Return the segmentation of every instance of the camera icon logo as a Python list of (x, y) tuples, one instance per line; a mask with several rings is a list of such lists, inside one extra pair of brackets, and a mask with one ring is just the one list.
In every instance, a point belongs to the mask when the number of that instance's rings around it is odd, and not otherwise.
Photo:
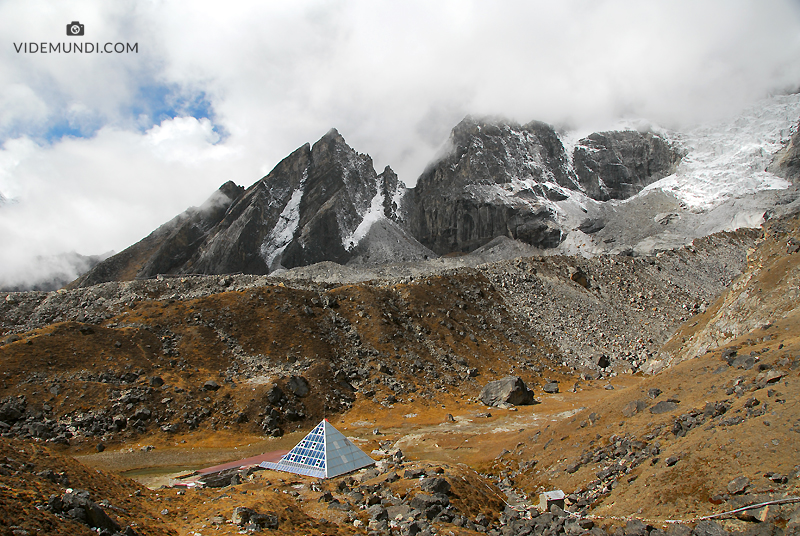
[(66, 25), (66, 32), (67, 36), (84, 36), (84, 25), (77, 21), (73, 21)]

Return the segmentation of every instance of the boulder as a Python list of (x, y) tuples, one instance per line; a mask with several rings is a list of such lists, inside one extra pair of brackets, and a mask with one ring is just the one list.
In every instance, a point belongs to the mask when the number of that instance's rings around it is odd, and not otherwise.
[(696, 525), (692, 532), (693, 536), (729, 536), (730, 534), (720, 524), (713, 520), (703, 520)]
[(162, 377), (158, 376), (154, 376), (149, 379), (149, 382), (150, 386), (155, 387), (159, 387), (163, 386), (165, 382), (164, 381)]
[(627, 522), (624, 532), (625, 536), (648, 536), (652, 527), (637, 519), (632, 519)]
[(490, 382), (484, 387), (479, 396), (481, 401), (488, 406), (499, 406), (503, 404), (522, 405), (529, 405), (535, 403), (533, 391), (528, 388), (520, 377), (516, 376), (509, 376), (500, 380)]
[(542, 387), (542, 391), (546, 393), (553, 394), (554, 394), (559, 392), (559, 387), (558, 382), (553, 381), (547, 383)]
[(23, 397), (17, 398), (7, 397), (0, 405), (0, 421), (3, 421), (7, 423), (13, 423), (22, 417), (27, 407), (27, 400)]
[(205, 475), (199, 480), (208, 488), (218, 488), (233, 485), (240, 483), (241, 479), (238, 469), (236, 468)]
[(586, 234), (592, 234), (597, 232), (601, 230), (606, 226), (606, 222), (602, 219), (598, 218), (587, 218), (579, 225), (578, 229)]
[(65, 515), (90, 527), (103, 530), (104, 529), (113, 533), (121, 530), (120, 525), (106, 514), (104, 510), (96, 503), (89, 498), (89, 492), (82, 490), (73, 490), (60, 496), (56, 495), (51, 496), (48, 502), (48, 509), (54, 513)]
[(579, 268), (573, 267), (569, 267), (569, 276), (572, 281), (580, 285), (585, 288), (589, 288), (589, 280), (587, 274)]
[(449, 505), (449, 498), (443, 494), (439, 494), (417, 493), (409, 503), (411, 507), (424, 513), (424, 514), (427, 519), (432, 519), (444, 508)]
[(212, 380), (207, 380), (203, 385), (203, 389), (207, 391), (216, 391), (220, 389), (221, 387), (216, 381)]
[(655, 414), (660, 414), (669, 412), (675, 410), (679, 406), (674, 402), (669, 400), (665, 400), (657, 403), (649, 409), (650, 413)]
[(451, 490), (451, 485), (445, 478), (439, 477), (430, 477), (422, 480), (420, 484), (421, 490), (432, 494), (438, 494), (449, 495)]
[(302, 398), (308, 395), (310, 390), (308, 382), (306, 379), (300, 376), (292, 376), (287, 383), (287, 388), (296, 396)]
[(284, 395), (283, 391), (277, 385), (273, 385), (267, 392), (266, 396), (269, 403), (273, 405), (279, 404)]
[(599, 368), (604, 369), (610, 366), (610, 359), (607, 355), (601, 354), (595, 354), (591, 359), (594, 364)]
[(727, 486), (727, 489), (729, 493), (734, 495), (739, 494), (744, 492), (746, 488), (750, 485), (750, 480), (744, 475), (737, 477), (730, 481)]
[(273, 514), (261, 514), (249, 508), (243, 507), (236, 507), (233, 512), (231, 520), (234, 524), (241, 526), (245, 526), (249, 529), (257, 530), (262, 528), (273, 529), (277, 529), (279, 525), (279, 518)]
[(367, 512), (370, 520), (380, 521), (388, 519), (388, 513), (386, 509), (379, 504), (374, 504), (368, 508)]
[(255, 511), (249, 508), (243, 507), (235, 507), (232, 514), (231, 521), (235, 524), (240, 526), (246, 524), (249, 520), (250, 517)]
[(644, 400), (636, 400), (628, 403), (622, 410), (623, 415), (626, 417), (631, 417), (637, 413), (641, 412), (646, 408), (647, 404)]

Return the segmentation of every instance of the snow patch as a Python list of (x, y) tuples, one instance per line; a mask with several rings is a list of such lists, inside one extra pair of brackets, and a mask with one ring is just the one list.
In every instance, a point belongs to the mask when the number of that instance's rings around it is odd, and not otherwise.
[(369, 208), (363, 216), (362, 220), (353, 232), (343, 238), (342, 244), (345, 249), (349, 250), (356, 246), (366, 235), (374, 223), (385, 217), (383, 210), (384, 197), (380, 176), (376, 181), (376, 194), (372, 199)]
[(289, 200), (280, 215), (276, 224), (260, 248), (260, 254), (265, 261), (269, 269), (273, 270), (279, 266), (273, 266), (280, 257), (285, 249), (292, 240), (299, 225), (300, 213), (300, 203), (304, 192), (304, 188), (308, 174), (308, 170), (306, 169), (298, 186), (293, 192)]
[(399, 183), (393, 195), (392, 200), (393, 206), (395, 207), (393, 217), (403, 214), (403, 205), (408, 189), (403, 186), (402, 183)]

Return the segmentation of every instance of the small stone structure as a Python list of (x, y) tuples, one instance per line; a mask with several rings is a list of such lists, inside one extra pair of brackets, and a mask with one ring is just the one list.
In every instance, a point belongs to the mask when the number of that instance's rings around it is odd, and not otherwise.
[(565, 493), (561, 490), (554, 490), (552, 491), (544, 492), (539, 495), (540, 500), (539, 509), (545, 512), (549, 512), (551, 505), (557, 505), (560, 509), (565, 509)]

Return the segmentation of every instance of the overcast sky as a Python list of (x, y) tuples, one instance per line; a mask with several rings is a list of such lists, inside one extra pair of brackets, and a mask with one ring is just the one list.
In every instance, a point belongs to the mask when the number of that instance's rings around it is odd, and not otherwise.
[[(191, 205), (198, 205), (227, 179), (248, 187), (298, 146), (316, 140), (334, 126), (357, 151), (371, 155), (379, 172), (387, 164), (410, 186), (447, 137), (451, 128), (466, 115), (499, 114), (524, 123), (537, 118), (561, 127), (603, 128), (619, 117), (642, 117), (675, 128), (730, 115), (769, 93), (800, 87), (800, 4), (796, 1), (505, 1), (240, 1), (232, 2), (192, 1), (9, 0), (0, 3), (0, 194), (14, 202), (0, 205), (0, 284), (9, 284), (35, 274), (36, 257), (70, 251), (88, 254), (122, 250)], [(77, 54), (16, 52), (21, 43), (136, 43), (136, 52)], [(66, 36), (66, 25), (75, 20), (84, 25), (84, 36)]]

